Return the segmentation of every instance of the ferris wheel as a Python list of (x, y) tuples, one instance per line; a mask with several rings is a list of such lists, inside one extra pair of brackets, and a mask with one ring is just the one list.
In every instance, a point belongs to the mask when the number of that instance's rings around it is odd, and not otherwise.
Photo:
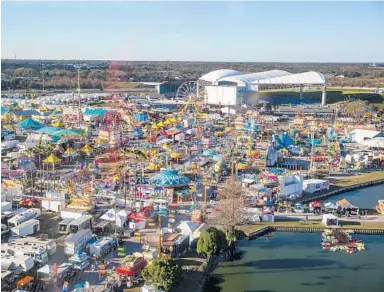
[(205, 98), (205, 87), (198, 81), (188, 81), (183, 83), (179, 86), (179, 87), (176, 94), (176, 99), (179, 99), (185, 101), (204, 102)]

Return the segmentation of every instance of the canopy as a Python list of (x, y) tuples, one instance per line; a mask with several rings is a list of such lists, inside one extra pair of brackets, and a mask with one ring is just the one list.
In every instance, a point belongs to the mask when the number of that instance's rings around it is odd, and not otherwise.
[(93, 149), (87, 144), (81, 148), (80, 151), (83, 152), (89, 153), (89, 151), (90, 153)]
[(107, 111), (108, 110), (102, 109), (95, 109), (91, 108), (93, 109), (86, 109), (84, 113), (84, 115), (104, 115)]
[(63, 129), (53, 133), (53, 135), (58, 137), (67, 136), (80, 136), (82, 135), (81, 130), (69, 129)]
[(17, 125), (22, 128), (27, 128), (36, 129), (42, 127), (42, 125), (41, 123), (30, 118), (28, 118), (18, 123)]
[(46, 106), (42, 107), (41, 110), (43, 112), (51, 110)]
[(188, 185), (190, 183), (190, 179), (186, 176), (181, 174), (179, 174), (177, 169), (168, 169), (162, 168), (159, 174), (157, 174), (153, 177), (150, 179), (150, 183), (153, 185), (161, 187), (179, 187)]
[(53, 123), (54, 128), (55, 127), (60, 128), (65, 126), (65, 124), (60, 120), (59, 120)]
[(338, 201), (337, 200), (336, 205), (341, 207), (345, 209), (358, 209), (358, 207), (357, 207), (352, 204), (347, 200), (345, 199), (343, 199)]
[(44, 160), (43, 159), (43, 163), (52, 163), (52, 164), (61, 162), (61, 159), (57, 157), (52, 154), (49, 157)]

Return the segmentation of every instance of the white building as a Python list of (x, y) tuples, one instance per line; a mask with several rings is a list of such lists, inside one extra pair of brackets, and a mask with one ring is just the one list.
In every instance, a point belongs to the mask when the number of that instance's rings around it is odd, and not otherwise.
[(303, 180), (303, 190), (308, 193), (312, 193), (319, 192), (326, 190), (329, 190), (329, 182), (328, 180), (314, 179)]
[(225, 106), (230, 106), (248, 104), (257, 104), (259, 100), (258, 90), (268, 89), (299, 88), (302, 94), (303, 88), (316, 87), (321, 89), (323, 93), (322, 98), (322, 103), (326, 104), (326, 89), (327, 79), (323, 74), (316, 72), (308, 72), (296, 74), (292, 74), (288, 72), (280, 70), (274, 70), (247, 74), (234, 70), (223, 69), (210, 72), (199, 78), (199, 83), (204, 87), (206, 92), (205, 96), (207, 104), (219, 104)]
[(301, 195), (302, 195), (304, 186), (303, 185), (304, 180), (302, 174), (299, 174), (295, 175), (291, 175), (283, 176), (279, 178), (280, 192), (280, 196), (285, 197), (289, 197), (293, 196), (297, 197)]
[(353, 142), (361, 144), (364, 144), (365, 139), (366, 140), (373, 139), (377, 137), (383, 137), (384, 135), (384, 133), (380, 131), (372, 130), (359, 129), (355, 129), (349, 133), (350, 141)]

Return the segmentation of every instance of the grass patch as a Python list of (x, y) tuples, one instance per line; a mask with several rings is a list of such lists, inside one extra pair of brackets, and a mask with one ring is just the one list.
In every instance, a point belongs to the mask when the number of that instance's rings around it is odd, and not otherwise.
[(360, 175), (354, 175), (333, 181), (330, 185), (332, 189), (342, 188), (343, 187), (347, 187), (358, 184), (377, 180), (384, 179), (384, 171), (375, 171), (377, 172), (373, 172)]

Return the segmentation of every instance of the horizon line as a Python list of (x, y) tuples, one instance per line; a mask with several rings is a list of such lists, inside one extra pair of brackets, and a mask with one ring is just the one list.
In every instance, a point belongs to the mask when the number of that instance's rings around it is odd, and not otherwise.
[(204, 63), (269, 63), (292, 64), (303, 64), (307, 63), (310, 64), (317, 64), (321, 63), (326, 64), (365, 64), (384, 63), (384, 61), (324, 61), (212, 61), (190, 60), (125, 60), (103, 59), (53, 59), (55, 58), (49, 59), (25, 58), (2, 58), (1, 61), (71, 61), (84, 62), (89, 61), (112, 62), (181, 62)]

